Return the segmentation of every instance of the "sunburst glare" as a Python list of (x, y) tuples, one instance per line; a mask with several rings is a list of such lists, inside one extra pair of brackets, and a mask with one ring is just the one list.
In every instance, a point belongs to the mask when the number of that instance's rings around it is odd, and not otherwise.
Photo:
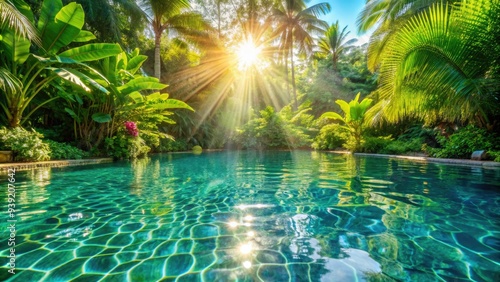
[(252, 37), (250, 37), (238, 45), (236, 53), (238, 58), (238, 65), (240, 69), (246, 69), (257, 64), (259, 60), (259, 56), (262, 50), (262, 47), (256, 45), (254, 42)]

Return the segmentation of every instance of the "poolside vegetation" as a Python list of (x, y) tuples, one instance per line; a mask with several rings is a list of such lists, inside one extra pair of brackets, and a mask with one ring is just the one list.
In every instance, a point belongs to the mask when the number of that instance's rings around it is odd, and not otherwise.
[(441, 1), (368, 0), (358, 18), (359, 32), (374, 30), (369, 43), (361, 44), (350, 37), (346, 27), (337, 21), (331, 25), (320, 19), (332, 9), (328, 3), (311, 4), (303, 0), (166, 0), (162, 1), (0, 0), (0, 150), (13, 150), (18, 161), (104, 157), (122, 159), (142, 157), (150, 153), (206, 149), (287, 149), (348, 150), (358, 152), (397, 154), (419, 154), (447, 158), (469, 158), (474, 150), (487, 150), (489, 159), (500, 161), (500, 3), (495, 0)]

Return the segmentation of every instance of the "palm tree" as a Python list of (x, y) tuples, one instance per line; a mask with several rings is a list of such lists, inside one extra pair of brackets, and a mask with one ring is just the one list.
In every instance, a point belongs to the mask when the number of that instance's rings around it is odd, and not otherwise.
[[(0, 33), (5, 29), (13, 32), (15, 36), (27, 39), (41, 46), (41, 41), (38, 35), (38, 32), (29, 18), (33, 16), (29, 8), (24, 7), (23, 13), (18, 9), (15, 4), (7, 0), (0, 0)], [(0, 69), (0, 92), (3, 92), (7, 96), (16, 95), (22, 91), (22, 85), (19, 79), (8, 69), (2, 66)], [(0, 41), (2, 41), (1, 36), (0, 37)]]
[(295, 44), (297, 44), (299, 53), (311, 54), (314, 43), (313, 34), (322, 34), (327, 27), (327, 23), (317, 18), (317, 17), (330, 11), (330, 5), (327, 3), (319, 3), (307, 8), (303, 0), (283, 0), (279, 8), (274, 10), (273, 18), (277, 25), (276, 36), (279, 36), (280, 45), (279, 47), (282, 53), (285, 62), (287, 82), (288, 80), (288, 59), (290, 56), (291, 68), (291, 77), (295, 109), (298, 108), (295, 80), (294, 59)]
[(147, 13), (154, 33), (155, 39), (154, 64), (154, 76), (160, 79), (161, 75), (161, 64), (160, 51), (161, 37), (164, 32), (167, 32), (174, 31), (179, 34), (190, 37), (196, 37), (199, 33), (201, 31), (208, 29), (208, 26), (200, 14), (188, 11), (191, 7), (188, 0), (142, 0), (141, 6)]
[(379, 100), (369, 113), (378, 120), (382, 118), (395, 123), (405, 117), (411, 116), (430, 121), (475, 121), (482, 125), (488, 125), (492, 116), (498, 115), (500, 108), (498, 103), (500, 84), (500, 48), (497, 43), (500, 36), (500, 1), (472, 0), (455, 5), (435, 4), (426, 11), (412, 18), (386, 42), (386, 53), (392, 55), (384, 57), (381, 62), (379, 88), (377, 92)]
[(357, 39), (352, 39), (344, 42), (346, 38), (350, 32), (348, 30), (346, 33), (347, 25), (340, 32), (338, 20), (336, 23), (331, 25), (327, 30), (323, 38), (321, 38), (318, 45), (320, 49), (320, 54), (327, 56), (331, 55), (332, 59), (333, 69), (337, 71), (337, 65), (339, 57), (350, 45), (357, 41)]
[(37, 30), (36, 30), (28, 16), (23, 13), (24, 12), (29, 15), (31, 13), (31, 17), (33, 16), (30, 10), (26, 7), (21, 7), (25, 10), (20, 11), (17, 6), (10, 1), (6, 0), (0, 0), (0, 30), (7, 28), (11, 29), (18, 35), (24, 38), (26, 38), (40, 45), (40, 40), (38, 36)]
[(450, 4), (458, 0), (368, 0), (362, 11), (359, 15), (357, 21), (359, 32), (365, 32), (370, 29), (376, 27), (376, 29), (372, 34), (368, 48), (368, 67), (371, 71), (375, 71), (380, 64), (380, 61), (386, 56), (385, 47), (390, 38), (402, 28), (412, 17), (426, 11), (434, 3), (439, 3), (446, 2)]

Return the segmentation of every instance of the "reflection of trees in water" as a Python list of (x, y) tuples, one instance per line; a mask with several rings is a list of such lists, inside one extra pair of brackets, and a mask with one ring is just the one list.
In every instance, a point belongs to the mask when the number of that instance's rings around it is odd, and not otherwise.
[(50, 167), (40, 167), (40, 168), (23, 172), (18, 172), (15, 176), (16, 181), (14, 184), (16, 188), (16, 205), (25, 205), (41, 203), (47, 200), (49, 195), (48, 195), (46, 187), (51, 184), (52, 170)]
[[(131, 193), (137, 195), (143, 203), (140, 207), (141, 212), (160, 216), (165, 215), (171, 212), (173, 208), (173, 201), (175, 194), (175, 187), (173, 181), (175, 179), (162, 176), (162, 165), (159, 158), (152, 159), (148, 157), (144, 158), (131, 160), (131, 170), (134, 176), (131, 185), (130, 183)], [(169, 167), (168, 164), (164, 169), (168, 171)]]
[[(133, 175), (133, 183), (131, 183), (131, 193), (141, 195), (146, 185), (144, 184), (152, 179), (150, 179), (151, 175), (150, 174), (152, 169), (149, 165), (151, 161), (151, 158), (145, 157), (146, 158), (134, 159), (131, 162), (131, 168), (130, 170)], [(158, 174), (159, 176), (159, 171)], [(153, 196), (155, 195), (150, 195)]]
[(381, 272), (381, 268), (379, 263), (371, 258), (368, 252), (365, 251), (368, 246), (364, 236), (353, 232), (339, 231), (333, 228), (329, 231), (322, 229), (321, 223), (321, 219), (317, 216), (309, 214), (296, 214), (286, 220), (286, 234), (289, 236), (281, 243), (287, 247), (283, 250), (291, 260), (290, 262), (304, 263), (308, 263), (314, 271), (310, 271), (310, 276), (313, 281), (331, 281), (332, 277), (347, 280), (356, 280), (361, 277), (365, 277), (365, 273), (377, 274)]

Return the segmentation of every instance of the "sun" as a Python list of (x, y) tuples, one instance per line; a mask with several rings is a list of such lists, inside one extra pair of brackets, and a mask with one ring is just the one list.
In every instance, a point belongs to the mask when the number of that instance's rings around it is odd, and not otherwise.
[(243, 69), (245, 69), (249, 67), (257, 64), (259, 60), (259, 56), (262, 48), (258, 46), (256, 46), (252, 38), (250, 37), (244, 41), (239, 45), (238, 45), (236, 53), (238, 59), (239, 67)]

